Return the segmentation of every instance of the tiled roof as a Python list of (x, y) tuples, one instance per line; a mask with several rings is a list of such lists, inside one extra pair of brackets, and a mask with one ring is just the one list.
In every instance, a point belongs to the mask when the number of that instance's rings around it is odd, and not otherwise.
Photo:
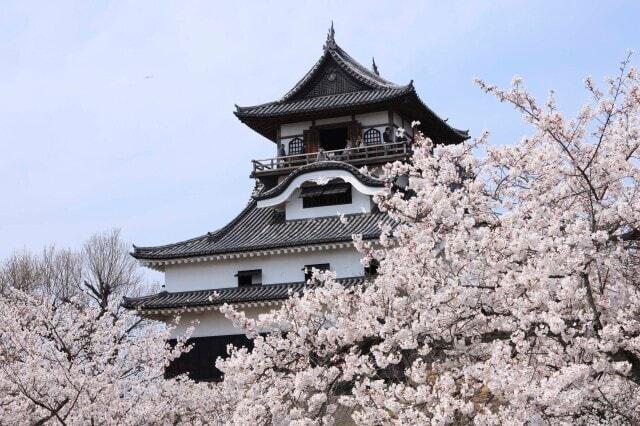
[[(335, 43), (332, 37), (325, 44), (323, 54), (311, 69), (279, 100), (254, 106), (236, 107), (235, 115), (244, 123), (269, 139), (277, 141), (277, 130), (282, 123), (331, 117), (337, 114), (352, 114), (378, 110), (393, 109), (405, 115), (411, 120), (419, 120), (422, 124), (421, 129), (424, 134), (438, 143), (457, 143), (469, 138), (467, 132), (455, 129), (437, 115), (420, 100), (412, 83), (405, 85), (399, 85), (382, 78), (378, 73), (360, 64)], [(333, 84), (326, 82), (329, 75), (333, 76)]]
[[(307, 288), (311, 288), (315, 285), (302, 282), (292, 282), (294, 283), (270, 284), (194, 291), (178, 292), (163, 292), (149, 296), (133, 298), (124, 298), (122, 306), (128, 309), (148, 310), (161, 309), (173, 309), (189, 307), (216, 306), (226, 304), (283, 300), (291, 296), (289, 292), (298, 293)], [(352, 277), (335, 280), (346, 286), (355, 286), (364, 282), (364, 277)]]
[(361, 173), (357, 168), (350, 164), (340, 161), (320, 161), (299, 167), (295, 171), (291, 173), (281, 182), (276, 186), (267, 191), (257, 194), (253, 198), (257, 200), (262, 200), (274, 197), (282, 193), (296, 177), (302, 174), (319, 170), (344, 170), (349, 172), (355, 176), (359, 181), (366, 185), (376, 187), (384, 187), (385, 183), (383, 181)]
[(389, 101), (400, 97), (412, 91), (413, 87), (409, 85), (400, 87), (350, 92), (342, 93), (291, 101), (278, 101), (250, 107), (238, 107), (236, 115), (243, 118), (256, 117), (273, 117), (297, 113), (306, 113), (328, 109), (332, 109), (349, 108), (361, 105), (366, 105)]
[(366, 239), (374, 239), (380, 235), (379, 223), (390, 223), (389, 215), (377, 211), (370, 213), (346, 215), (347, 223), (343, 224), (338, 216), (323, 217), (307, 219), (285, 220), (283, 213), (271, 207), (257, 208), (256, 201), (252, 200), (244, 210), (226, 226), (218, 230), (189, 240), (167, 245), (151, 247), (134, 247), (133, 257), (145, 260), (153, 260), (172, 259), (267, 249), (301, 246), (305, 245), (351, 241), (354, 234), (360, 234)]

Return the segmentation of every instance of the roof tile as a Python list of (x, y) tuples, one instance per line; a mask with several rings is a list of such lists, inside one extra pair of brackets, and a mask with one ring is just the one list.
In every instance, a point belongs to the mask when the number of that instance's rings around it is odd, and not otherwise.
[(351, 241), (354, 234), (360, 234), (366, 239), (374, 239), (380, 235), (379, 223), (390, 223), (391, 221), (387, 214), (376, 211), (371, 213), (348, 215), (346, 225), (336, 216), (282, 221), (282, 213), (271, 207), (257, 208), (256, 201), (252, 200), (242, 213), (226, 226), (217, 231), (188, 240), (172, 244), (152, 247), (134, 247), (133, 256), (139, 259), (150, 260), (172, 259), (238, 252), (327, 243)]
[(352, 107), (362, 105), (386, 101), (402, 96), (412, 91), (413, 87), (409, 85), (399, 87), (343, 93), (291, 101), (277, 102), (273, 102), (255, 106), (247, 107), (239, 107), (236, 115), (243, 117), (251, 117), (274, 116), (285, 115), (293, 113), (310, 112), (332, 108)]
[[(283, 300), (290, 297), (290, 292), (297, 293), (307, 288), (315, 287), (314, 283), (296, 282), (288, 283), (257, 285), (181, 292), (163, 292), (148, 296), (132, 298), (125, 297), (121, 305), (127, 309), (147, 310), (160, 309), (172, 309), (205, 306), (217, 306), (227, 304)], [(350, 287), (364, 283), (364, 277), (349, 277), (335, 280), (345, 286)]]

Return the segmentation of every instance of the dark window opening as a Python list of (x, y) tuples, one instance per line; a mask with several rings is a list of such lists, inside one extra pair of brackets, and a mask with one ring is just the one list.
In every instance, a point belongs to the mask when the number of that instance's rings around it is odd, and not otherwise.
[(338, 128), (323, 129), (319, 129), (319, 135), (320, 145), (325, 151), (338, 150), (344, 149), (346, 145), (346, 141), (348, 138), (348, 134), (347, 127), (336, 127)]
[(369, 261), (369, 265), (364, 268), (365, 278), (370, 279), (372, 279), (376, 277), (378, 273), (379, 263), (380, 262), (376, 259), (372, 259)]
[(336, 205), (349, 204), (352, 202), (352, 195), (351, 184), (342, 182), (340, 183), (331, 183), (321, 186), (319, 185), (306, 187), (302, 187), (301, 190), (300, 197), (303, 198), (303, 208), (309, 208)]
[(254, 270), (240, 271), (235, 275), (238, 279), (238, 286), (262, 285), (262, 273), (261, 269)]
[(289, 148), (288, 155), (296, 155), (303, 154), (304, 152), (304, 143), (302, 139), (297, 137), (296, 137), (289, 142)]
[(317, 264), (305, 265), (303, 269), (305, 280), (306, 281), (307, 281), (312, 278), (312, 272), (313, 268), (314, 268), (320, 271), (326, 271), (330, 269), (330, 265), (329, 263), (326, 263), (322, 264)]
[[(185, 373), (192, 379), (196, 381), (219, 381), (222, 377), (222, 372), (215, 367), (215, 362), (217, 358), (227, 358), (227, 345), (231, 344), (237, 347), (247, 347), (250, 351), (253, 347), (253, 341), (242, 334), (235, 335), (200, 337), (188, 339), (186, 343), (193, 346), (189, 352), (181, 354), (179, 358), (172, 360), (165, 369), (164, 374), (165, 378), (169, 379)], [(175, 338), (168, 341), (172, 348), (177, 344)]]
[(380, 131), (374, 128), (371, 128), (364, 132), (363, 138), (365, 146), (366, 145), (373, 145), (380, 144), (381, 142), (381, 135)]

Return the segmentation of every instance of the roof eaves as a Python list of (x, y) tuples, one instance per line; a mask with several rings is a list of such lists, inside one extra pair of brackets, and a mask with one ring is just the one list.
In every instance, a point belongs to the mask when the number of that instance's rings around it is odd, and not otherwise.
[[(284, 109), (273, 112), (267, 112), (261, 111), (268, 107), (274, 106), (293, 105), (297, 103), (303, 104), (308, 103), (312, 100), (314, 104), (319, 106), (300, 108), (295, 112), (299, 112), (310, 113), (334, 108), (336, 109), (351, 108), (363, 105), (380, 103), (400, 98), (415, 89), (410, 85), (396, 87), (335, 94), (318, 97), (309, 99), (286, 102), (275, 102), (248, 107), (243, 107), (234, 113), (241, 119), (246, 118), (260, 118), (284, 116), (292, 114), (292, 111)], [(344, 105), (332, 106), (326, 106), (321, 104), (322, 100), (347, 96), (353, 98), (366, 93), (377, 93), (380, 95), (379, 99), (371, 100), (366, 98), (350, 102), (345, 102)]]
[(336, 49), (331, 50), (331, 55), (333, 58), (341, 67), (345, 71), (350, 75), (359, 81), (368, 85), (372, 86), (372, 88), (394, 88), (401, 87), (377, 75), (362, 65), (341, 48), (337, 45)]
[(134, 253), (131, 253), (132, 257), (143, 260), (146, 259), (152, 259), (149, 257), (145, 257), (145, 252), (150, 252), (164, 249), (168, 249), (185, 245), (186, 244), (198, 242), (204, 239), (220, 239), (235, 226), (236, 223), (249, 213), (256, 203), (255, 199), (250, 199), (250, 200), (242, 211), (228, 223), (223, 227), (215, 231), (200, 236), (174, 243), (164, 245), (141, 247), (133, 245), (134, 249)]
[(467, 130), (460, 130), (453, 127), (448, 124), (448, 122), (443, 119), (439, 116), (430, 108), (426, 104), (420, 97), (417, 93), (414, 86), (412, 81), (410, 85), (413, 94), (421, 105), (434, 117), (440, 122), (454, 133), (458, 135), (463, 141), (469, 139), (470, 137)]
[[(225, 288), (176, 292), (164, 291), (156, 294), (140, 297), (123, 297), (122, 306), (126, 309), (135, 309), (141, 311), (147, 311), (161, 309), (176, 309), (209, 306), (219, 306), (225, 303), (239, 303), (272, 301), (288, 299), (292, 292), (300, 292), (306, 289), (315, 288), (318, 284), (302, 282), (296, 282), (243, 287), (229, 287)], [(354, 286), (366, 282), (363, 276), (336, 279), (335, 281), (348, 287)]]
[[(250, 246), (236, 249), (212, 250), (205, 250), (190, 252), (179, 254), (149, 254), (145, 255), (141, 253), (131, 255), (140, 260), (160, 260), (165, 261), (221, 254), (230, 254), (259, 251), (264, 250), (313, 246), (320, 244), (339, 243), (353, 241), (353, 236), (345, 236), (341, 237), (320, 238), (313, 240), (309, 240), (291, 243), (289, 242)], [(374, 233), (361, 234), (364, 240), (369, 240), (378, 238), (381, 232), (377, 231)]]

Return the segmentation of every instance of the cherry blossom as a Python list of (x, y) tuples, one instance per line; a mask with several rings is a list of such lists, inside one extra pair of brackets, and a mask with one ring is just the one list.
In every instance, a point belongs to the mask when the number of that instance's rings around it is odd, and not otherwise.
[(100, 307), (89, 308), (72, 300), (66, 303), (57, 303), (51, 298), (38, 298), (16, 290), (7, 290), (0, 298), (0, 312), (4, 321), (0, 330), (0, 414), (3, 424), (141, 424), (159, 424), (198, 421), (215, 421), (218, 411), (201, 409), (215, 394), (215, 388), (192, 382), (184, 378), (165, 380), (163, 374), (165, 365), (189, 348), (184, 345), (187, 335), (173, 347), (167, 344), (168, 332), (150, 324), (146, 327), (136, 327), (133, 334), (129, 332), (138, 322), (134, 315), (118, 313), (115, 307), (105, 313)]
[[(418, 136), (411, 162), (387, 164), (383, 170), (388, 189), (375, 200), (395, 221), (375, 244), (354, 238), (366, 264), (376, 258), (380, 265), (377, 278), (359, 287), (344, 288), (323, 272), (314, 277), (325, 285), (295, 296), (277, 311), (252, 321), (231, 307), (223, 308), (227, 316), (256, 336), (254, 351), (232, 350), (231, 357), (216, 364), (226, 374), (221, 388), (238, 399), (229, 407), (228, 421), (239, 424), (288, 422), (292, 424), (333, 424), (349, 419), (361, 424), (577, 424), (632, 424), (640, 422), (640, 306), (638, 242), (640, 235), (640, 151), (640, 87), (637, 73), (627, 59), (602, 90), (589, 78), (585, 85), (593, 100), (570, 119), (558, 111), (553, 94), (541, 104), (526, 89), (522, 79), (516, 77), (508, 90), (479, 81), (480, 89), (513, 106), (536, 131), (515, 145), (496, 147), (488, 145), (488, 135), (459, 145), (435, 146), (427, 139)], [(402, 176), (408, 176), (407, 186), (391, 185)], [(260, 336), (259, 330), (275, 330)]]
[(163, 380), (163, 367), (186, 349), (183, 341), (173, 348), (164, 342), (169, 335), (151, 324), (130, 334), (127, 326), (136, 319), (69, 303), (60, 305), (13, 290), (0, 297), (0, 415), (5, 423), (141, 423), (330, 425), (352, 422), (359, 424), (640, 424), (640, 184), (640, 78), (626, 59), (617, 74), (600, 87), (589, 77), (584, 84), (592, 100), (570, 119), (558, 110), (553, 92), (542, 104), (529, 93), (519, 76), (508, 90), (477, 81), (482, 90), (516, 109), (535, 131), (515, 145), (491, 147), (488, 134), (458, 145), (435, 145), (417, 132), (410, 162), (384, 165), (385, 191), (374, 197), (380, 209), (393, 218), (394, 226), (384, 225), (380, 239), (372, 243), (355, 234), (353, 243), (362, 253), (364, 266), (378, 262), (378, 275), (359, 286), (345, 286), (335, 281), (331, 271), (315, 271), (312, 280), (322, 283), (292, 296), (277, 309), (254, 320), (232, 305), (220, 310), (255, 341), (253, 350), (229, 347), (229, 358), (215, 362), (225, 379), (217, 384), (196, 384), (185, 378)]

